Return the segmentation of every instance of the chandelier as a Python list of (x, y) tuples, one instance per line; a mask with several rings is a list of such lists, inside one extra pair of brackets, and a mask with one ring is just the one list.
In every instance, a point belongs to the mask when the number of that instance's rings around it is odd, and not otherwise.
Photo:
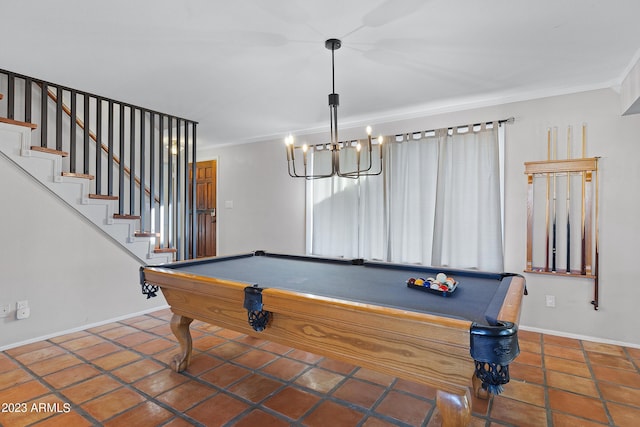
[[(337, 108), (339, 104), (339, 96), (335, 91), (335, 77), (334, 52), (341, 47), (341, 41), (337, 39), (327, 39), (324, 46), (331, 51), (332, 73), (332, 93), (328, 95), (328, 100), (330, 112), (330, 120), (331, 138), (330, 142), (312, 145), (305, 144), (296, 146), (292, 134), (285, 139), (287, 156), (288, 172), (291, 177), (310, 179), (328, 178), (334, 176), (357, 179), (362, 176), (371, 176), (381, 174), (383, 161), (382, 136), (378, 137), (375, 144), (372, 141), (370, 125), (366, 128), (367, 138), (363, 140), (340, 141), (338, 135), (338, 123)], [(330, 166), (324, 170), (319, 170), (321, 157), (330, 157)], [(373, 167), (375, 154), (379, 154), (379, 163), (375, 168)], [(309, 158), (315, 159), (319, 161), (312, 161), (310, 166)], [(373, 147), (376, 146), (378, 153), (374, 153)], [(302, 157), (302, 165), (299, 164)]]

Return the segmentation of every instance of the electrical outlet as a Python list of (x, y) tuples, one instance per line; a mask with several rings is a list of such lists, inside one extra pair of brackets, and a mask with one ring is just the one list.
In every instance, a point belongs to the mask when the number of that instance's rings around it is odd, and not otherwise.
[(25, 308), (18, 309), (16, 312), (16, 319), (20, 320), (28, 318), (30, 315), (30, 308), (28, 307), (23, 307)]
[(0, 304), (0, 318), (8, 316), (11, 310), (11, 304), (9, 303), (7, 304)]
[(551, 295), (547, 295), (545, 296), (546, 302), (546, 307), (551, 307), (551, 308), (555, 307), (556, 302), (555, 297), (556, 296)]

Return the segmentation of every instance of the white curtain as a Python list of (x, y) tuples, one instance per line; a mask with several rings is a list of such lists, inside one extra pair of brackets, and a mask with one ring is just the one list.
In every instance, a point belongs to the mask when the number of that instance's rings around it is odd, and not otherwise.
[(438, 130), (429, 134), (406, 135), (401, 142), (385, 143), (385, 166), (383, 175), (356, 179), (334, 178), (309, 181), (308, 192), (310, 199), (310, 252), (317, 255), (355, 257), (405, 263), (499, 271), (503, 270), (500, 148), (497, 123), (491, 125)]

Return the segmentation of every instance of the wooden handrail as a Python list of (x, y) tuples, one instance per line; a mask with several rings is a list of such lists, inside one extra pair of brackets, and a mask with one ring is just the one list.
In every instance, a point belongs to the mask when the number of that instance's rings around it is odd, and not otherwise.
[[(89, 136), (95, 143), (97, 145), (99, 144), (103, 152), (108, 153), (108, 146), (102, 143), (97, 140), (97, 136), (89, 129)], [(49, 98), (56, 102), (57, 102), (57, 95), (50, 89), (48, 89), (47, 92)], [(71, 118), (71, 110), (63, 101), (62, 106), (63, 111)], [(75, 119), (76, 124), (83, 130), (85, 130), (84, 122), (76, 116)], [(142, 187), (142, 183), (138, 177), (134, 175), (133, 177), (138, 187)], [(130, 169), (125, 165), (123, 169), (128, 176), (131, 177), (131, 173)], [(151, 197), (151, 193), (148, 187), (144, 186), (145, 194)], [(115, 155), (113, 157), (114, 162), (119, 165), (121, 160)], [(154, 200), (159, 204), (159, 198), (156, 196), (154, 196)]]

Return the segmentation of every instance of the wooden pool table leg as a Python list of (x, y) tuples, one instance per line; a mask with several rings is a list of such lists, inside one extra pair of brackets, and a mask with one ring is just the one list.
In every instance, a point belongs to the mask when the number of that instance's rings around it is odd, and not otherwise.
[(173, 314), (170, 322), (170, 326), (180, 345), (181, 352), (175, 356), (171, 362), (171, 368), (176, 372), (180, 372), (186, 369), (189, 364), (192, 351), (192, 339), (190, 334), (189, 327), (193, 319), (181, 315)]
[(436, 400), (436, 404), (442, 418), (442, 427), (457, 427), (468, 426), (471, 421), (471, 399), (469, 390), (468, 389), (464, 395), (459, 395), (438, 390)]

